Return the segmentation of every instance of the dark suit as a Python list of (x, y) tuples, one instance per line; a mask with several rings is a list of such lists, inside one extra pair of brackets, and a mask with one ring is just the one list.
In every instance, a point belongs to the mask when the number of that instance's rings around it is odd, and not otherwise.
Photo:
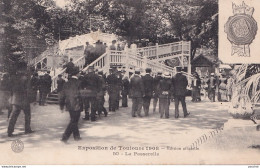
[(98, 75), (97, 75), (93, 72), (91, 72), (84, 76), (83, 80), (82, 78), (81, 86), (82, 90), (81, 91), (81, 95), (83, 98), (84, 105), (85, 109), (85, 118), (88, 119), (89, 117), (89, 113), (88, 109), (90, 105), (91, 107), (91, 120), (94, 121), (95, 121), (95, 116), (97, 108), (96, 107), (96, 98), (97, 94), (101, 89), (101, 84)]
[(169, 111), (170, 99), (172, 95), (172, 83), (170, 78), (166, 79), (167, 78), (163, 79), (159, 82), (158, 87), (159, 103), (159, 111), (161, 119), (165, 114), (166, 119), (167, 118), (169, 118)]
[(66, 66), (67, 70), (66, 68), (66, 74), (67, 72), (70, 76), (72, 72), (73, 74), (74, 69), (74, 65), (75, 66), (73, 62), (72, 63), (71, 61), (67, 63)]
[(162, 80), (163, 79), (162, 76), (157, 76), (154, 78), (153, 87), (154, 91), (153, 102), (153, 112), (155, 112), (158, 100), (158, 95), (159, 97), (158, 92), (158, 85), (161, 79)]
[(142, 77), (144, 88), (143, 106), (144, 112), (145, 112), (145, 116), (148, 116), (149, 114), (149, 112), (150, 102), (153, 95), (153, 76), (152, 78), (150, 74), (146, 74), (146, 75)]
[(48, 94), (51, 90), (51, 86), (52, 82), (51, 76), (47, 74), (44, 74), (46, 75), (40, 77), (39, 82), (39, 88), (40, 96), (39, 105), (45, 105), (46, 99), (46, 98)]
[(215, 102), (215, 95), (216, 87), (217, 83), (215, 78), (214, 77), (210, 77), (207, 81), (208, 87), (208, 97), (211, 101)]
[(187, 77), (180, 73), (177, 73), (175, 77), (174, 77), (172, 81), (173, 83), (174, 89), (175, 105), (175, 117), (178, 117), (179, 115), (179, 102), (181, 102), (183, 108), (184, 116), (186, 116), (188, 114), (187, 111), (185, 99), (186, 93), (186, 88), (188, 84), (188, 82)]
[(64, 84), (63, 91), (61, 92), (60, 101), (60, 108), (63, 109), (66, 104), (66, 109), (69, 111), (70, 117), (71, 118), (69, 123), (63, 135), (62, 140), (67, 141), (72, 133), (73, 133), (74, 139), (76, 140), (80, 138), (80, 136), (78, 126), (78, 122), (80, 117), (80, 113), (82, 110), (82, 101), (80, 95), (79, 88), (80, 90), (80, 83), (77, 79), (73, 78), (70, 78), (68, 82)]
[(118, 85), (118, 79), (116, 75), (117, 74), (110, 74), (109, 76), (108, 74), (107, 81), (108, 86), (109, 102), (109, 111), (115, 111), (116, 109), (117, 104), (115, 103), (117, 103)]
[(104, 75), (99, 75), (100, 85), (101, 83), (101, 88), (99, 92), (97, 94), (97, 109), (99, 116), (102, 112), (103, 111), (104, 111), (104, 115), (107, 116), (107, 111), (104, 107), (105, 100), (104, 98), (106, 89), (106, 85), (105, 80), (103, 76)]
[(11, 99), (12, 109), (12, 113), (11, 118), (9, 122), (8, 131), (8, 135), (10, 135), (13, 133), (16, 122), (21, 111), (22, 109), (24, 113), (25, 123), (25, 132), (30, 132), (31, 130), (30, 124), (31, 120), (31, 113), (29, 97), (28, 92), (30, 88), (30, 83), (28, 77), (29, 76), (21, 75), (17, 75), (14, 80), (12, 91), (13, 93)]
[(137, 112), (138, 117), (139, 116), (141, 116), (142, 101), (144, 94), (144, 89), (143, 82), (140, 76), (135, 74), (134, 76), (130, 78), (130, 93), (132, 100), (132, 116), (135, 117)]
[(127, 97), (129, 93), (129, 82), (128, 78), (124, 78), (122, 81), (122, 93), (121, 91), (122, 99), (122, 107), (128, 107), (128, 101)]

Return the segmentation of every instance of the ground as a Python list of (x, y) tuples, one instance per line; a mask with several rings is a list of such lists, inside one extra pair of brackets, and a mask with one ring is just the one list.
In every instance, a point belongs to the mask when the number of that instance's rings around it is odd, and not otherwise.
[[(23, 164), (186, 164), (243, 164), (260, 164), (259, 160), (260, 152), (259, 148), (249, 148), (249, 146), (256, 146), (260, 144), (260, 133), (256, 131), (255, 132), (245, 131), (237, 129), (231, 130), (222, 130), (224, 123), (231, 119), (230, 115), (227, 112), (228, 103), (214, 102), (214, 103), (204, 100), (198, 103), (193, 103), (187, 97), (187, 103), (188, 111), (192, 114), (186, 118), (183, 118), (182, 109), (180, 105), (180, 119), (174, 119), (174, 103), (170, 103), (170, 119), (160, 119), (158, 109), (156, 113), (152, 113), (151, 107), (149, 117), (137, 118), (131, 118), (131, 99), (129, 102), (129, 107), (123, 108), (116, 112), (110, 112), (107, 118), (103, 116), (96, 122), (85, 121), (81, 119), (79, 125), (82, 141), (76, 141), (71, 137), (68, 144), (61, 143), (60, 139), (69, 121), (69, 116), (68, 112), (61, 113), (57, 105), (40, 106), (36, 105), (32, 106), (32, 121), (31, 126), (35, 133), (27, 135), (24, 134), (24, 122), (23, 113), (20, 114), (14, 133), (16, 136), (11, 138), (7, 137), (7, 128), (8, 122), (6, 113), (1, 115), (0, 124), (0, 130), (1, 138), (0, 142), (1, 152), (0, 160), (2, 164), (12, 164), (16, 163)], [(20, 153), (14, 153), (11, 148), (12, 141), (19, 139), (24, 143), (24, 150)]]

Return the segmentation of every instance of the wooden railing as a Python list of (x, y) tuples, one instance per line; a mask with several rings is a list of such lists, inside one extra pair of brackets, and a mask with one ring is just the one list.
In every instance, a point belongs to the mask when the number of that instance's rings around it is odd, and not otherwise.
[[(169, 72), (172, 76), (175, 75), (175, 69), (171, 67), (165, 65), (161, 63), (156, 59), (158, 59), (175, 55), (182, 54), (186, 55), (190, 54), (190, 42), (180, 41), (182, 42), (171, 43), (167, 44), (141, 48), (137, 48), (136, 50), (131, 50), (131, 49), (123, 51), (109, 50), (94, 61), (86, 67), (84, 69), (85, 61), (85, 57), (83, 56), (78, 59), (79, 60), (74, 61), (75, 66), (78, 66), (80, 70), (85, 71), (91, 66), (94, 66), (94, 69), (98, 67), (102, 69), (104, 74), (108, 74), (110, 66), (125, 66), (129, 71), (130, 67), (135, 68), (140, 68), (143, 70), (148, 67), (152, 69), (152, 71), (156, 73), (160, 70), (161, 71)], [(53, 82), (52, 83), (52, 92), (57, 88), (57, 83), (58, 75), (61, 74), (66, 78), (66, 67), (58, 74), (52, 78)]]
[(157, 44), (154, 46), (139, 48), (137, 48), (137, 52), (141, 54), (139, 55), (146, 57), (151, 60), (156, 59), (161, 59), (161, 60), (165, 58), (170, 57), (174, 55), (178, 55), (185, 54), (187, 55), (190, 54), (190, 42), (182, 41), (180, 42), (171, 43), (167, 44), (159, 45)]
[(145, 57), (142, 57), (137, 54), (135, 54), (132, 52), (120, 51), (108, 50), (108, 51), (93, 62), (83, 69), (83, 71), (85, 71), (91, 66), (98, 67), (102, 69), (104, 73), (104, 74), (108, 74), (109, 68), (111, 66), (124, 66), (127, 68), (131, 68), (129, 67), (136, 68), (140, 68), (143, 70), (147, 67), (151, 68), (153, 72), (156, 72), (160, 70), (169, 72), (169, 73), (173, 75), (175, 73), (174, 69), (158, 62), (146, 59)]
[[(60, 72), (56, 75), (53, 77), (52, 76), (52, 81), (51, 92), (52, 92), (57, 89), (57, 85), (58, 75), (62, 75), (64, 79), (65, 77), (65, 79), (67, 78), (67, 74), (64, 72), (66, 72), (66, 68), (65, 68), (60, 71), (62, 72)], [(83, 56), (78, 59), (74, 61), (73, 62), (75, 66), (75, 67), (79, 67), (79, 70), (82, 70), (84, 68), (85, 62), (85, 56)]]
[(102, 69), (104, 73), (107, 73), (109, 70), (109, 63), (108, 56), (108, 52), (107, 52), (103, 54), (98, 58), (90, 64), (83, 69), (82, 71), (87, 71), (90, 66), (98, 67)]

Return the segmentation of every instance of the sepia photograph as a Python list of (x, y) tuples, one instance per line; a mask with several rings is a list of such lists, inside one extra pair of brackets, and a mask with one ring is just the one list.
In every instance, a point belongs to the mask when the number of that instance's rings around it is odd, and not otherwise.
[(251, 165), (255, 168), (259, 168), (260, 162), (260, 34), (258, 29), (260, 21), (260, 0), (254, 0), (0, 0), (0, 166), (10, 165)]

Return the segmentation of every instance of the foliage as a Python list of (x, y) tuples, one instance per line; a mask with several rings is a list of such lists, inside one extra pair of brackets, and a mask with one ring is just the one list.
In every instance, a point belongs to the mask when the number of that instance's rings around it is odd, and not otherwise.
[(25, 62), (30, 59), (36, 56), (46, 48), (46, 44), (45, 40), (52, 37), (49, 33), (51, 32), (51, 25), (49, 21), (49, 16), (46, 12), (46, 8), (40, 5), (33, 0), (22, 0), (24, 1), (16, 0), (1, 0), (0, 6), (1, 10), (0, 16), (1, 20), (0, 25), (1, 30), (0, 35), (2, 40), (1, 43), (1, 51), (0, 56), (1, 66), (7, 71), (15, 71), (15, 66), (21, 62)]
[[(217, 0), (67, 0), (68, 4), (63, 8), (57, 7), (54, 0), (1, 0), (0, 7), (1, 8), (0, 25), (1, 47), (1, 65), (15, 65), (16, 62), (25, 61), (29, 58), (39, 55), (47, 46), (51, 46), (59, 40), (67, 39), (71, 36), (79, 35), (100, 29), (104, 32), (110, 33), (114, 33), (123, 37), (130, 43), (147, 39), (152, 42), (167, 43), (182, 40), (190, 40), (192, 43), (192, 59), (197, 49), (203, 46), (210, 48), (217, 54), (218, 32), (218, 7)], [(11, 67), (5, 67), (7, 70)]]

